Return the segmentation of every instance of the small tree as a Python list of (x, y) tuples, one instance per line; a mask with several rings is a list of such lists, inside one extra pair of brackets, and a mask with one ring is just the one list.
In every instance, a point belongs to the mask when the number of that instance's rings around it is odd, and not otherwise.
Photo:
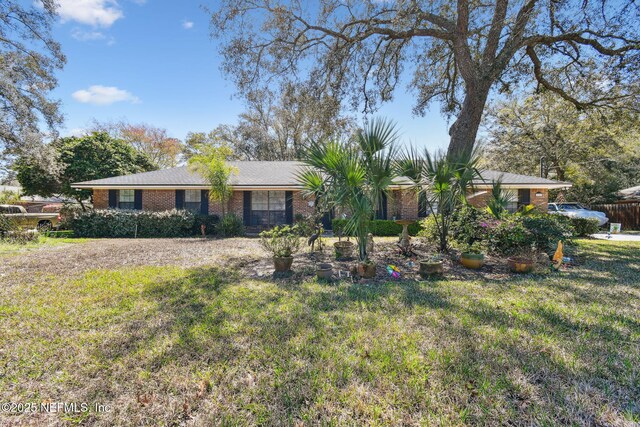
[(508, 204), (517, 198), (513, 191), (505, 191), (502, 187), (502, 178), (492, 183), (491, 196), (487, 202), (487, 211), (494, 217), (499, 220), (503, 217), (505, 213), (508, 213)]
[(440, 251), (445, 252), (449, 250), (448, 239), (449, 231), (453, 218), (454, 210), (467, 203), (466, 198), (467, 193), (473, 184), (473, 180), (481, 177), (478, 168), (479, 156), (477, 152), (448, 155), (440, 151), (434, 155), (425, 150), (422, 156), (415, 149), (410, 149), (401, 156), (397, 163), (398, 174), (410, 178), (415, 191), (425, 191), (427, 206), (432, 213), (437, 231)]
[(190, 158), (188, 164), (190, 169), (202, 175), (208, 182), (210, 186), (210, 198), (221, 203), (222, 216), (226, 216), (226, 205), (231, 197), (233, 189), (229, 181), (232, 175), (237, 174), (237, 168), (227, 164), (227, 160), (234, 154), (229, 146), (225, 144), (217, 145), (199, 145), (197, 153)]
[(355, 235), (359, 251), (359, 260), (364, 263), (368, 261), (368, 254), (366, 248), (369, 224), (394, 177), (393, 161), (397, 136), (394, 125), (383, 120), (373, 120), (365, 129), (356, 135), (355, 141), (347, 141), (311, 142), (304, 156), (304, 161), (309, 167), (297, 177), (305, 189), (306, 194), (321, 198), (327, 208), (338, 206), (350, 214), (344, 230), (348, 233)]

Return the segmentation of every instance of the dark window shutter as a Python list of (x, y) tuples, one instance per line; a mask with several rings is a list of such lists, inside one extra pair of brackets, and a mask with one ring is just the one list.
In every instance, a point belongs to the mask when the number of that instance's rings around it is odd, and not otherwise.
[(249, 226), (250, 225), (251, 215), (251, 191), (244, 191), (243, 194), (243, 221), (245, 226)]
[(427, 200), (425, 191), (420, 191), (418, 197), (418, 217), (422, 218), (428, 216), (427, 213)]
[(175, 208), (178, 210), (184, 209), (185, 195), (185, 190), (175, 190)]
[(117, 208), (118, 206), (118, 190), (108, 190), (108, 203), (109, 208)]
[(207, 190), (201, 190), (201, 206), (200, 213), (203, 215), (208, 215), (209, 213), (209, 191)]
[(530, 190), (528, 189), (519, 189), (518, 192), (518, 201), (520, 205), (526, 205), (530, 204)]
[(142, 210), (142, 191), (144, 190), (134, 190), (134, 209), (137, 210)]
[(376, 219), (386, 220), (387, 218), (387, 195), (383, 192), (382, 194), (379, 201), (379, 206), (377, 210), (376, 211)]
[(286, 224), (293, 224), (293, 220), (294, 216), (293, 211), (293, 192), (291, 191), (286, 191), (285, 194), (285, 220)]

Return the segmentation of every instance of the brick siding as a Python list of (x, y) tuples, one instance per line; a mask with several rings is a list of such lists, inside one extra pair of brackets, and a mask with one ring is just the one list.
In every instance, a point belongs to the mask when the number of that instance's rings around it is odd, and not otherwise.
[(175, 190), (142, 190), (142, 210), (149, 211), (163, 211), (170, 210), (175, 208), (176, 194)]
[(108, 194), (108, 190), (94, 189), (93, 192), (93, 205), (94, 209), (107, 209), (109, 206)]
[[(388, 218), (409, 219), (418, 218), (418, 198), (414, 191), (406, 190), (394, 190), (388, 200)], [(159, 211), (175, 209), (175, 190), (143, 190), (142, 197), (142, 210)], [(314, 206), (309, 206), (310, 199), (303, 198), (301, 191), (293, 191), (293, 215), (302, 214), (306, 216), (314, 213)], [(530, 189), (530, 200), (540, 211), (546, 211), (548, 200), (548, 189)], [(233, 213), (240, 217), (243, 217), (243, 191), (233, 191), (232, 196), (228, 203), (227, 213)], [(95, 209), (108, 209), (108, 190), (96, 189), (93, 192), (93, 203)], [(475, 193), (483, 193), (469, 199), (470, 204), (479, 208), (485, 207), (490, 195), (490, 189), (478, 190)], [(221, 203), (209, 199), (209, 214), (222, 215)], [(543, 195), (540, 197), (535, 196), (539, 191)]]

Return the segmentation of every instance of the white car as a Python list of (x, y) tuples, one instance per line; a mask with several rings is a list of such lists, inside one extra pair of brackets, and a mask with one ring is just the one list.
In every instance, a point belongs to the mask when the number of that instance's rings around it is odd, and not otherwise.
[(548, 203), (548, 212), (551, 214), (557, 214), (569, 217), (580, 218), (591, 218), (599, 220), (599, 226), (602, 226), (608, 222), (609, 218), (603, 212), (590, 210), (577, 203), (570, 202), (572, 203)]

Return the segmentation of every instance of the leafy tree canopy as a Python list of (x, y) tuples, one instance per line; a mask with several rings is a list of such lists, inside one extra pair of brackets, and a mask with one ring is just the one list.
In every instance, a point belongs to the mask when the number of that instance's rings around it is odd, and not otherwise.
[(619, 189), (634, 185), (640, 178), (640, 154), (638, 142), (640, 138), (640, 115), (631, 112), (622, 105), (613, 109), (578, 111), (572, 108), (570, 103), (547, 92), (522, 99), (515, 98), (500, 102), (490, 108), (486, 118), (487, 131), (486, 144), (489, 167), (508, 172), (535, 175), (539, 175), (542, 160), (542, 176), (572, 182), (574, 186), (566, 196), (585, 203), (604, 202), (614, 200)]
[[(433, 101), (438, 101), (444, 113), (458, 116), (450, 128), (449, 153), (472, 151), (486, 102), (497, 91), (516, 91), (522, 89), (544, 89), (557, 94), (581, 109), (608, 105), (612, 100), (611, 87), (623, 88), (616, 96), (636, 96), (640, 42), (640, 8), (635, 1), (578, 0), (556, 1), (522, 0), (518, 1), (498, 0), (481, 2), (466, 0), (356, 1), (324, 0), (314, 3), (294, 1), (260, 0), (222, 0), (212, 13), (212, 35), (222, 41), (223, 70), (234, 80), (241, 94), (249, 94), (257, 88), (273, 86), (276, 81), (303, 81), (338, 99), (350, 97), (351, 105), (369, 112), (382, 102), (391, 100), (398, 86), (404, 79), (415, 96), (415, 112), (422, 115)], [(597, 78), (602, 84), (589, 93), (577, 94), (574, 90), (575, 81)]]
[(111, 122), (104, 122), (94, 121), (90, 133), (95, 132), (106, 132), (113, 138), (122, 140), (131, 146), (137, 151), (147, 156), (152, 163), (158, 168), (167, 168), (174, 167), (178, 164), (183, 147), (182, 142), (176, 138), (169, 137), (166, 129), (143, 123), (132, 124), (125, 121)]
[(41, 0), (37, 2), (13, 0), (1, 0), (0, 6), (0, 153), (5, 150), (13, 151), (22, 149), (34, 141), (38, 141), (42, 124), (52, 132), (62, 120), (59, 110), (59, 102), (50, 99), (50, 93), (57, 85), (55, 71), (63, 67), (66, 60), (60, 49), (60, 45), (51, 38), (51, 30), (56, 14), (56, 2), (52, 0)]
[(14, 166), (17, 172), (17, 177), (26, 195), (54, 196), (63, 196), (76, 199), (81, 202), (91, 197), (91, 192), (87, 190), (80, 190), (71, 188), (72, 183), (154, 170), (155, 168), (147, 156), (138, 152), (125, 142), (111, 138), (107, 133), (94, 133), (88, 136), (63, 138), (53, 142), (43, 151), (41, 156), (27, 155), (19, 157)]

